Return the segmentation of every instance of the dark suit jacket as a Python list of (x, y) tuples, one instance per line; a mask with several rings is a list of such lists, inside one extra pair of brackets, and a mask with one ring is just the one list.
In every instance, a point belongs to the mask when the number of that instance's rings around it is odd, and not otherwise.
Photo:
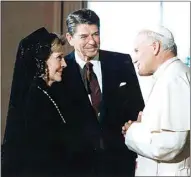
[[(53, 89), (54, 94), (57, 94), (57, 98), (60, 106), (64, 109), (68, 124), (71, 125), (72, 130), (69, 135), (71, 138), (70, 148), (71, 157), (76, 160), (75, 162), (71, 160), (72, 168), (74, 167), (74, 163), (80, 164), (79, 168), (90, 169), (95, 173), (120, 174), (130, 174), (133, 170), (135, 164), (134, 163), (136, 155), (127, 148), (124, 143), (124, 138), (121, 132), (121, 127), (129, 120), (136, 120), (139, 111), (143, 111), (144, 103), (138, 81), (130, 55), (100, 50), (99, 54), (99, 58), (101, 62), (102, 80), (103, 88), (100, 118), (100, 121), (97, 120), (89, 99), (81, 76), (79, 67), (75, 60), (74, 51), (65, 57), (67, 65), (63, 73), (63, 79), (61, 83), (54, 84)], [(104, 149), (100, 149), (100, 139), (103, 140)], [(65, 99), (62, 98), (67, 95), (68, 97), (68, 102), (66, 106)], [(124, 82), (127, 84), (120, 87), (120, 83)], [(74, 154), (78, 154), (78, 161)]]

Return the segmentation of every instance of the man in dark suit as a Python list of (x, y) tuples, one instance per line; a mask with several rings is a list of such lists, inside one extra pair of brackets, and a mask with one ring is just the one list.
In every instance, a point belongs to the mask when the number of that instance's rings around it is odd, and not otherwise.
[[(124, 138), (121, 132), (121, 128), (126, 121), (131, 120), (136, 120), (138, 113), (144, 108), (144, 103), (138, 81), (130, 55), (108, 51), (100, 50), (100, 21), (98, 16), (93, 11), (86, 9), (82, 9), (69, 14), (66, 22), (68, 30), (66, 37), (70, 45), (74, 47), (74, 51), (68, 55), (64, 57), (68, 67), (64, 70), (63, 77), (63, 81), (54, 86), (54, 91), (57, 93), (58, 99), (63, 107), (68, 125), (69, 125), (68, 142), (68, 174), (76, 173), (76, 177), (83, 173), (88, 176), (101, 175), (105, 177), (110, 176), (134, 176), (136, 154), (128, 150), (124, 143)], [(68, 97), (67, 103), (62, 97), (65, 93)]]

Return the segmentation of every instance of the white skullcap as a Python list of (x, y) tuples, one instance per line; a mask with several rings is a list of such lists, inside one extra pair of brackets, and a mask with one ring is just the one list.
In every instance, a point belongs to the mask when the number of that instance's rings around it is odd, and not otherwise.
[(153, 26), (149, 26), (145, 28), (142, 30), (141, 31), (141, 32), (145, 31), (149, 31), (154, 32), (159, 34), (165, 38), (167, 38), (171, 40), (173, 43), (174, 41), (174, 37), (171, 31), (163, 26), (159, 25), (151, 25)]

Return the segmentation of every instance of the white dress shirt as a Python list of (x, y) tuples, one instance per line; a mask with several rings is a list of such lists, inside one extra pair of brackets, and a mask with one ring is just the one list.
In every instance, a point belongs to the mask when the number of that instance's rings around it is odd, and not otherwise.
[(138, 154), (136, 176), (185, 176), (190, 175), (190, 142), (189, 138), (190, 126), (190, 73), (189, 68), (178, 59), (175, 57), (170, 59), (160, 66), (153, 76), (154, 83), (142, 114), (142, 119), (140, 123), (133, 123), (127, 131), (125, 137), (125, 143), (129, 149), (137, 153)]

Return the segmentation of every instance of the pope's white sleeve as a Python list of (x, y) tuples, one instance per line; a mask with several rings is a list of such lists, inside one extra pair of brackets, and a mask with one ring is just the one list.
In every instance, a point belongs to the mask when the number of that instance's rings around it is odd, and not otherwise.
[(140, 155), (144, 156), (148, 158), (164, 161), (169, 161), (173, 159), (176, 155), (178, 155), (181, 151), (186, 142), (188, 131), (182, 132), (176, 132), (164, 131), (156, 133), (152, 133), (145, 127), (140, 123), (133, 123), (130, 127), (126, 133), (125, 138), (125, 143), (129, 149), (135, 152)]

